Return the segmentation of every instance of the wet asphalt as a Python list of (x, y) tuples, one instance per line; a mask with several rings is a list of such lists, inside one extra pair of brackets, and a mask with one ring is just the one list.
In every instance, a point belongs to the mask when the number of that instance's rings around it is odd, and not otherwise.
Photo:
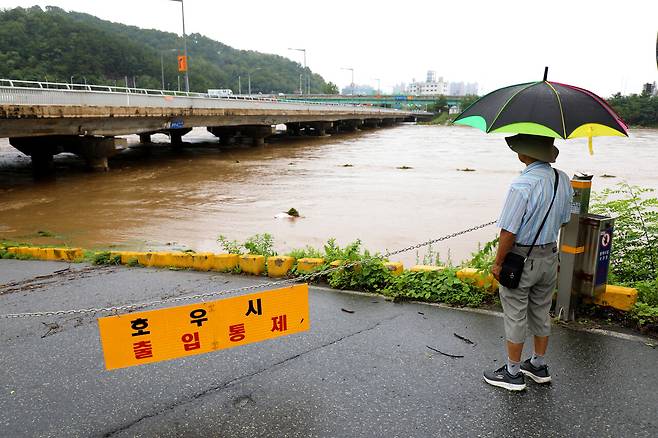
[[(305, 333), (193, 357), (110, 371), (105, 371), (96, 321), (93, 315), (0, 320), (0, 436), (7, 437), (441, 437), (507, 436), (512, 437), (655, 437), (658, 433), (658, 350), (637, 339), (622, 339), (555, 326), (548, 358), (554, 383), (543, 387), (529, 382), (526, 392), (513, 393), (486, 385), (480, 376), (485, 368), (498, 368), (503, 362), (503, 325), (499, 316), (411, 303), (395, 304), (378, 297), (310, 288), (311, 330)], [(118, 267), (96, 267), (50, 262), (0, 260), (0, 314), (109, 306), (239, 287), (267, 280), (250, 277), (210, 273)], [(451, 358), (431, 350), (429, 347), (464, 358)], [(474, 346), (456, 337), (455, 333), (472, 341)]]

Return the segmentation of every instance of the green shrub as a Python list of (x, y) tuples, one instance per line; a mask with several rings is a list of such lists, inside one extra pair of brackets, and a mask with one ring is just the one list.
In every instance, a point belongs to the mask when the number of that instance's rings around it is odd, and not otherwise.
[(324, 258), (324, 254), (319, 250), (308, 245), (303, 248), (294, 249), (287, 254), (287, 255), (296, 259), (307, 258)]
[(352, 255), (352, 259), (339, 259), (346, 260), (346, 263), (355, 262), (359, 264), (335, 271), (329, 274), (329, 283), (331, 287), (341, 289), (346, 289), (370, 292), (380, 292), (389, 285), (393, 277), (389, 270), (385, 267), (381, 259), (371, 255), (367, 249), (363, 254), (358, 257)]
[(644, 303), (648, 305), (658, 307), (658, 277), (654, 281), (645, 281), (637, 282), (633, 285), (638, 291), (638, 302)]
[(470, 280), (463, 281), (456, 277), (457, 268), (447, 268), (439, 271), (417, 272), (405, 271), (399, 276), (393, 278), (389, 285), (384, 291), (384, 295), (434, 302), (440, 302), (448, 304), (461, 306), (476, 307), (482, 304), (487, 296), (484, 291), (474, 286)]
[(103, 252), (99, 252), (94, 255), (92, 261), (93, 265), (118, 265), (121, 263), (121, 259), (120, 255), (116, 255), (112, 256), (110, 252), (107, 251)]
[(217, 241), (224, 251), (230, 254), (236, 254), (240, 255), (243, 254), (243, 245), (236, 240), (230, 241), (224, 236), (220, 235), (217, 239)]
[(262, 234), (257, 234), (248, 238), (244, 243), (241, 243), (236, 240), (230, 241), (224, 236), (220, 235), (217, 240), (219, 244), (227, 253), (240, 255), (246, 253), (254, 255), (262, 255), (266, 257), (277, 255), (273, 248), (274, 243), (273, 238), (270, 234), (266, 233)]
[(330, 238), (324, 246), (324, 253), (323, 257), (328, 264), (336, 260), (351, 261), (361, 260), (364, 256), (361, 252), (361, 240), (359, 239), (349, 244), (344, 248), (340, 248), (340, 246), (336, 244), (336, 238)]
[(273, 238), (270, 234), (266, 233), (262, 234), (257, 234), (249, 238), (244, 242), (243, 247), (247, 250), (249, 254), (257, 255), (261, 255), (266, 257), (273, 256), (277, 255), (273, 248), (274, 243)]
[(611, 280), (630, 286), (639, 281), (653, 281), (658, 275), (656, 268), (658, 264), (658, 199), (645, 195), (655, 190), (629, 185), (623, 181), (613, 189), (607, 189), (598, 194), (593, 195), (594, 201), (590, 208), (590, 212), (612, 216), (616, 218), (611, 255)]
[(658, 325), (658, 306), (652, 306), (645, 303), (637, 302), (630, 312), (630, 317), (640, 328), (649, 324), (654, 325)]
[(140, 266), (138, 259), (135, 257), (131, 258), (130, 258), (127, 263), (127, 266), (132, 267), (136, 267)]
[(497, 237), (489, 242), (486, 242), (483, 248), (479, 242), (478, 245), (478, 251), (472, 254), (472, 259), (464, 263), (464, 267), (476, 268), (479, 271), (486, 272), (490, 272), (496, 255), (499, 238)]

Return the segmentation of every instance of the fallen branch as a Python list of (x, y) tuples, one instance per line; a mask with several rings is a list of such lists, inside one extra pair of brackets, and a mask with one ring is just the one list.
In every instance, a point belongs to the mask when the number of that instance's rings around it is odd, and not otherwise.
[(425, 346), (429, 349), (436, 352), (448, 357), (455, 358), (462, 358), (465, 356), (461, 355), (454, 355), (442, 352), (439, 350), (429, 346)]
[(473, 345), (475, 345), (475, 343), (469, 339), (459, 335), (457, 333), (453, 333), (454, 336), (468, 344)]

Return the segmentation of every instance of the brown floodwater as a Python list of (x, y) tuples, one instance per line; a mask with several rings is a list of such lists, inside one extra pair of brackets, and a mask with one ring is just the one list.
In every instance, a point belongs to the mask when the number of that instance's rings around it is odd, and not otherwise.
[[(322, 138), (304, 138), (277, 141), (264, 147), (243, 147), (219, 148), (214, 137), (202, 129), (196, 129), (184, 138), (190, 147), (177, 151), (168, 148), (165, 136), (155, 135), (154, 142), (162, 142), (149, 153), (138, 146), (137, 136), (128, 137), (131, 146), (110, 160), (109, 173), (86, 173), (82, 162), (72, 155), (56, 156), (57, 180), (39, 183), (32, 180), (29, 158), (12, 148), (6, 139), (0, 139), (0, 237), (6, 239), (71, 245), (94, 249), (113, 248), (141, 250), (190, 249), (221, 252), (215, 238), (221, 234), (231, 239), (243, 240), (257, 233), (272, 233), (279, 254), (307, 245), (319, 247), (332, 236), (342, 245), (360, 238), (366, 248), (377, 251), (393, 250), (496, 219), (509, 183), (524, 167), (506, 145), (502, 136), (487, 135), (472, 128), (406, 125)], [(586, 140), (556, 142), (561, 151), (557, 166), (570, 174), (579, 171), (593, 173), (595, 191), (622, 182), (658, 189), (658, 130), (633, 130), (629, 138), (598, 138), (594, 140), (595, 156), (588, 155)], [(494, 226), (435, 245), (444, 260), (450, 252), (453, 261), (461, 260), (497, 233)], [(303, 216), (295, 220), (275, 217), (293, 206)], [(408, 264), (417, 262), (416, 252), (394, 257)]]

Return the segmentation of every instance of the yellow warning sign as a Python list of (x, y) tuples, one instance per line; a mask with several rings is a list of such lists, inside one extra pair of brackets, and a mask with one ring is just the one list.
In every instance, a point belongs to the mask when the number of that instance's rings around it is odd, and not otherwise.
[(136, 313), (98, 318), (100, 336), (107, 370), (190, 356), (252, 343), (309, 330), (308, 285), (304, 284), (208, 302)]

